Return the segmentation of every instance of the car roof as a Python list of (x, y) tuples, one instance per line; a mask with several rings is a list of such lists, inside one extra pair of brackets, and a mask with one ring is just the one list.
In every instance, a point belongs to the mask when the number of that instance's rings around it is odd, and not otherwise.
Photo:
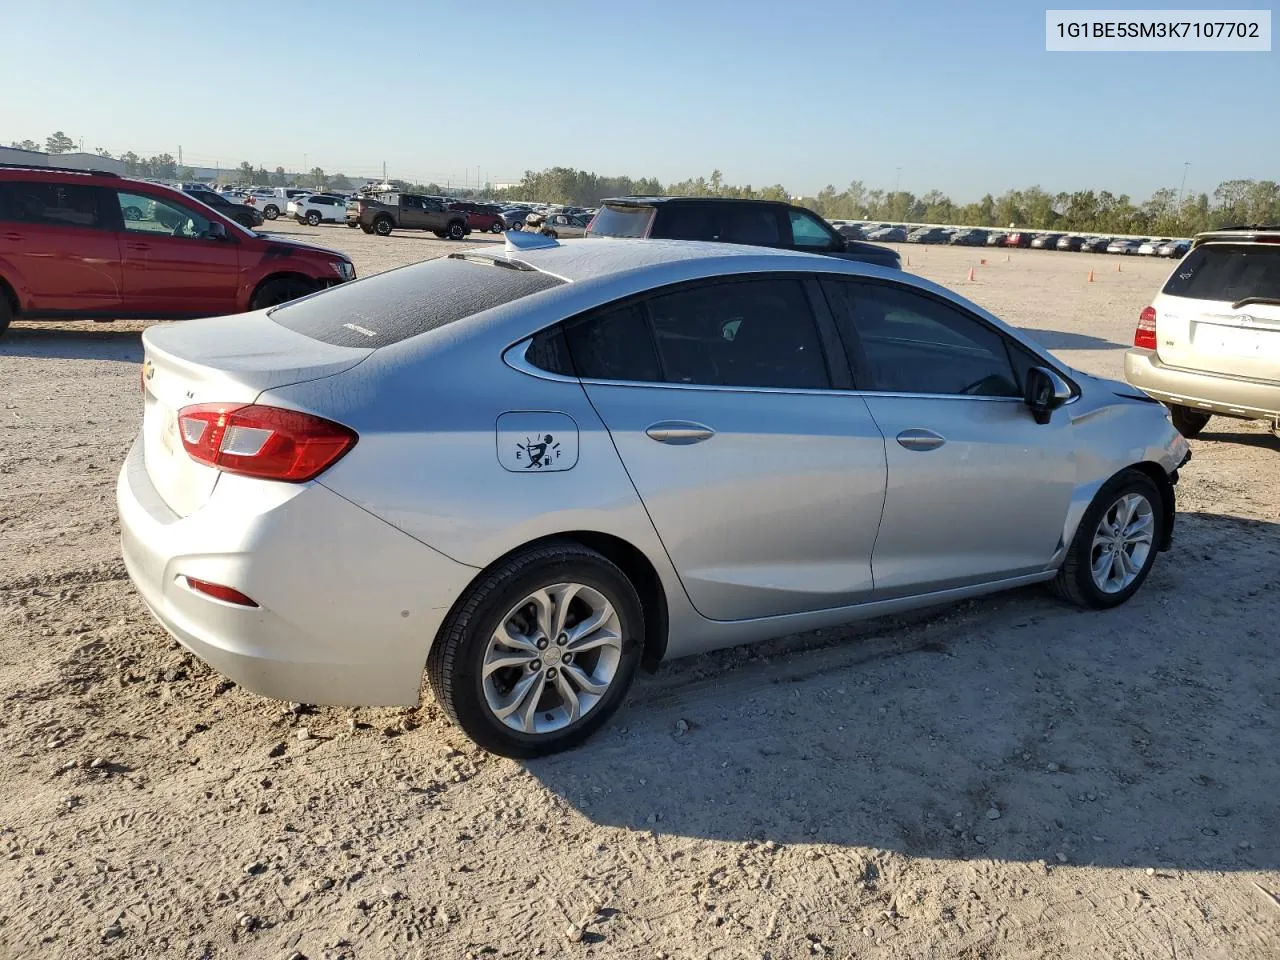
[(600, 201), (601, 205), (610, 204), (641, 206), (694, 202), (701, 203), (732, 204), (765, 204), (791, 206), (787, 201), (757, 199), (699, 196), (630, 195), (620, 197), (606, 198)]
[(795, 269), (801, 270), (852, 262), (804, 252), (744, 245), (698, 241), (599, 237), (564, 241), (542, 247), (490, 253), (480, 250), (473, 255), (527, 266), (576, 283), (631, 271), (694, 260), (718, 261), (729, 271), (737, 260), (745, 270), (749, 261), (757, 262), (764, 258), (777, 262), (777, 269), (785, 269), (793, 261)]

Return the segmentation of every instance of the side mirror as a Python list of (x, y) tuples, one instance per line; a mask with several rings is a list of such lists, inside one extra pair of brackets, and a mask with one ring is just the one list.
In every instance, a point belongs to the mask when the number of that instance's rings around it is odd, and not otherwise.
[(222, 223), (215, 221), (211, 221), (209, 227), (208, 235), (210, 239), (218, 241), (225, 241), (227, 238), (227, 232), (225, 227)]
[(1050, 420), (1052, 412), (1069, 401), (1072, 396), (1071, 388), (1057, 373), (1045, 367), (1037, 366), (1027, 370), (1024, 399), (1037, 424), (1047, 424)]

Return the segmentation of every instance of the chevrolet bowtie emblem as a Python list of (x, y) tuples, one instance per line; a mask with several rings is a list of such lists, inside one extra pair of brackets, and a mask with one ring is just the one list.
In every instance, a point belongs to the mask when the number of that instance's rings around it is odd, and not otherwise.
[(143, 374), (145, 379), (149, 381), (154, 377), (154, 365), (152, 361), (146, 360), (143, 364)]

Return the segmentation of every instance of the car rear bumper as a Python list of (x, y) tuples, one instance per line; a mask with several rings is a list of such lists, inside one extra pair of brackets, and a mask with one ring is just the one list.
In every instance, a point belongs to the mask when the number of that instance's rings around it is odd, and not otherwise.
[[(432, 550), (317, 483), (298, 485), (263, 482), (223, 474), (208, 502), (193, 514), (181, 518), (168, 508), (149, 480), (141, 440), (130, 451), (116, 486), (123, 555), (129, 576), (155, 618), (180, 643), (223, 674), (254, 693), (297, 702), (338, 705), (410, 705), (417, 702), (428, 648), (453, 601), (477, 571)], [(223, 602), (191, 589), (187, 576), (232, 587), (259, 603), (258, 608)]]
[(1132, 347), (1125, 355), (1125, 377), (1127, 382), (1163, 402), (1206, 411), (1214, 414), (1249, 419), (1266, 419), (1276, 422), (1280, 417), (1280, 383), (1270, 383), (1166, 366), (1160, 362), (1155, 351)]

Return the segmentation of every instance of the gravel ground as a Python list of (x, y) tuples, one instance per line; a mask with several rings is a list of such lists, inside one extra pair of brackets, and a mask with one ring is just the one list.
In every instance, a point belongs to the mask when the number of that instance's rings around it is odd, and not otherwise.
[[(1214, 420), (1184, 474), (1176, 542), (1134, 601), (1113, 613), (1080, 613), (1033, 589), (937, 611), (666, 664), (639, 682), (615, 722), (582, 750), (521, 764), (481, 754), (446, 723), (430, 698), (414, 710), (303, 709), (245, 694), (194, 660), (155, 626), (129, 586), (118, 552), (112, 484), (140, 418), (138, 323), (114, 323), (17, 324), (0, 342), (0, 781), (0, 957), (275, 958), (613, 957), (636, 958), (1274, 958), (1280, 955), (1280, 660), (1276, 659), (1280, 558), (1279, 444), (1260, 425)], [(1137, 316), (1169, 264), (1071, 253), (903, 248), (914, 270), (958, 289), (1036, 335), (1065, 360), (1088, 371), (1116, 376)], [(363, 275), (463, 246), (412, 233), (377, 239), (343, 227), (274, 227), (349, 251)]]

